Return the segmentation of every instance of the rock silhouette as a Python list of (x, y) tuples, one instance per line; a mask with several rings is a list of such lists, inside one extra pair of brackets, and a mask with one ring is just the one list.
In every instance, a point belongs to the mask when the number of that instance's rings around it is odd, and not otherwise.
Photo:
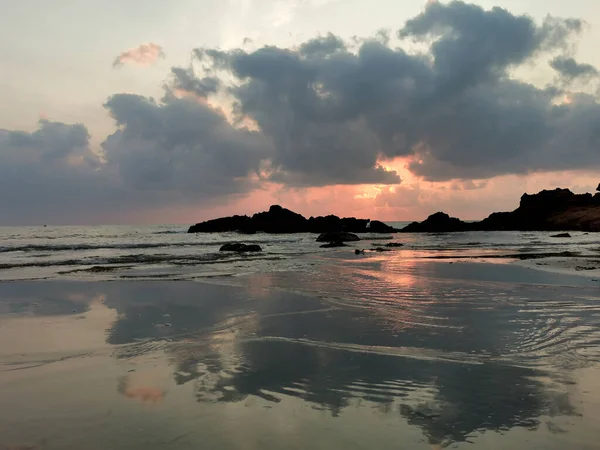
[(372, 221), (368, 219), (342, 218), (332, 215), (321, 217), (311, 217), (307, 219), (301, 215), (278, 205), (272, 205), (268, 211), (255, 214), (251, 217), (237, 215), (210, 220), (190, 226), (188, 233), (223, 232), (235, 232), (250, 234), (258, 232), (275, 233), (314, 233), (337, 232), (360, 233), (393, 233), (399, 231), (379, 221)]
[(359, 241), (360, 239), (356, 234), (345, 232), (326, 232), (318, 236), (317, 242), (350, 242)]
[(400, 231), (405, 232), (449, 232), (472, 231), (557, 231), (572, 230), (593, 232), (600, 231), (600, 192), (595, 194), (575, 194), (567, 189), (557, 189), (553, 190), (545, 190), (533, 195), (525, 194), (521, 197), (520, 206), (512, 212), (498, 212), (479, 222), (465, 222), (441, 212), (432, 215), (422, 222), (414, 222)]
[(223, 245), (220, 249), (220, 251), (244, 252), (259, 252), (263, 250), (259, 245), (255, 244), (233, 243), (228, 243)]

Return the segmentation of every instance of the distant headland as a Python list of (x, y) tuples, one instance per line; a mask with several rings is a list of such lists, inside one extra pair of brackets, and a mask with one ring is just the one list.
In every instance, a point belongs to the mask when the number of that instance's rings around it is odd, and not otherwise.
[(583, 194), (575, 194), (568, 189), (558, 189), (552, 190), (545, 190), (533, 195), (524, 194), (521, 198), (519, 207), (511, 212), (497, 212), (478, 222), (465, 222), (441, 212), (435, 213), (422, 222), (414, 222), (400, 231), (407, 232), (450, 232), (473, 231), (577, 231), (595, 232), (600, 231), (600, 191), (593, 195), (589, 193)]
[(558, 189), (552, 190), (545, 190), (533, 195), (524, 194), (517, 209), (511, 212), (496, 212), (479, 222), (465, 222), (442, 212), (435, 213), (422, 222), (414, 222), (402, 229), (397, 229), (377, 220), (350, 218), (342, 218), (332, 215), (306, 218), (299, 214), (277, 205), (270, 206), (269, 211), (257, 213), (251, 216), (233, 216), (214, 219), (199, 223), (189, 228), (188, 233), (227, 232), (235, 232), (250, 234), (258, 232), (275, 233), (310, 233), (343, 232), (357, 233), (434, 232), (495, 231), (579, 231), (595, 232), (600, 231), (600, 191), (595, 194), (574, 194), (569, 189)]

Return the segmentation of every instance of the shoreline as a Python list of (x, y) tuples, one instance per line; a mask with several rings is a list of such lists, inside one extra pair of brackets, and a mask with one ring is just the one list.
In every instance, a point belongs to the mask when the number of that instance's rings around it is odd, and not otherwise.
[[(370, 260), (385, 261), (391, 259), (400, 264), (404, 261), (407, 265), (412, 262), (446, 264), (482, 264), (500, 266), (509, 265), (553, 273), (580, 277), (600, 281), (600, 255), (588, 255), (564, 254), (554, 252), (524, 253), (519, 254), (509, 253), (497, 249), (487, 254), (472, 248), (473, 254), (465, 254), (454, 250), (438, 251), (445, 254), (431, 254), (434, 252), (409, 249), (396, 249), (380, 253), (372, 250), (363, 255), (355, 255), (352, 247), (344, 250), (308, 253), (287, 259), (288, 266), (294, 266), (295, 261), (307, 263), (313, 267), (325, 264), (353, 264), (362, 260)], [(14, 283), (29, 281), (113, 282), (117, 281), (176, 281), (180, 282), (191, 281), (212, 283), (217, 279), (235, 278), (257, 274), (268, 274), (272, 272), (293, 272), (293, 270), (252, 270), (237, 272), (233, 270), (218, 270), (219, 263), (209, 266), (212, 270), (199, 271), (193, 266), (186, 270), (180, 267), (175, 270), (170, 266), (102, 266), (84, 267), (67, 271), (57, 271), (52, 268), (40, 271), (39, 268), (32, 268), (29, 278), (0, 278), (0, 283)], [(22, 269), (16, 269), (22, 274), (28, 276)], [(4, 275), (8, 275), (10, 270), (4, 270)]]
[[(283, 448), (296, 433), (287, 426), (291, 417), (323, 433), (324, 448), (338, 448), (340, 432), (350, 426), (363, 430), (353, 438), (360, 448), (374, 447), (367, 433), (375, 431), (386, 449), (398, 431), (411, 438), (411, 448), (477, 439), (487, 439), (495, 433), (529, 424), (528, 445), (537, 438), (541, 444), (555, 438), (547, 422), (586, 432), (595, 431), (592, 412), (586, 420), (579, 411), (597, 407), (573, 373), (574, 364), (582, 368), (589, 379), (597, 379), (597, 368), (587, 363), (596, 359), (598, 285), (582, 278), (530, 270), (511, 263), (449, 262), (378, 254), (361, 258), (340, 251), (317, 255), (324, 262), (312, 272), (273, 271), (207, 281), (129, 280), (98, 281), (58, 279), (0, 284), (0, 374), (0, 404), (12, 406), (0, 428), (0, 446), (27, 445), (46, 448), (83, 448), (91, 440), (106, 449), (144, 438), (144, 448), (161, 448), (174, 440), (185, 447), (238, 448), (252, 435), (257, 439), (270, 433), (278, 419), (287, 422), (271, 448)], [(53, 415), (55, 404), (63, 405), (60, 419)], [(239, 423), (249, 427), (238, 437)]]

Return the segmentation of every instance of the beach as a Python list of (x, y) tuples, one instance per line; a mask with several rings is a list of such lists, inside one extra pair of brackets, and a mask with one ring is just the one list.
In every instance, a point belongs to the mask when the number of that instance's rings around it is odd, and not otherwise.
[[(212, 264), (191, 264), (190, 257), (208, 261), (217, 245), (231, 236), (189, 236), (171, 229), (147, 231), (135, 241), (100, 239), (66, 237), (25, 244), (39, 247), (2, 252), (3, 264), (22, 264), (2, 270), (0, 292), (0, 449), (210, 448), (219, 449), (447, 448), (597, 449), (600, 402), (600, 292), (596, 269), (576, 270), (571, 256), (540, 256), (578, 250), (579, 264), (594, 265), (594, 235), (582, 235), (569, 242), (555, 242), (543, 234), (407, 235), (389, 236), (406, 246), (392, 252), (354, 254), (353, 248), (319, 250), (313, 235), (251, 236), (250, 240), (263, 242), (264, 255), (254, 257), (226, 256)], [(134, 264), (132, 254), (163, 255), (161, 261)], [(189, 244), (159, 246), (155, 236)], [(359, 241), (354, 247), (373, 248), (383, 240)], [(538, 256), (519, 259), (514, 253)]]

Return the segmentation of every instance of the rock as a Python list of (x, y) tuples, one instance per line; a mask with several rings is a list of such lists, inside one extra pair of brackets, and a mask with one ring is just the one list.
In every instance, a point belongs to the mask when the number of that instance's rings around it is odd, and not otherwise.
[(356, 234), (345, 232), (327, 232), (319, 235), (316, 242), (348, 242), (359, 241), (360, 239)]
[(243, 252), (259, 252), (263, 250), (259, 245), (255, 244), (233, 243), (228, 243), (223, 245), (220, 249), (220, 251)]
[(375, 220), (370, 222), (368, 227), (368, 231), (372, 233), (394, 233), (398, 231), (398, 230), (380, 221)]
[(252, 216), (252, 225), (255, 229), (269, 233), (291, 233), (306, 232), (308, 228), (308, 220), (301, 215), (284, 208), (278, 205), (272, 205), (268, 212), (257, 213)]
[(599, 191), (600, 193), (600, 183), (596, 189), (596, 191)]
[(235, 215), (235, 216), (216, 219), (211, 220), (194, 225), (189, 228), (188, 233), (211, 232), (230, 232), (242, 230), (252, 229), (251, 218), (247, 216), (243, 216)]
[(439, 212), (429, 216), (425, 221), (419, 223), (415, 221), (400, 231), (407, 232), (447, 232), (468, 231), (468, 224), (456, 218), (450, 217), (447, 213)]
[(346, 247), (347, 245), (340, 241), (333, 241), (335, 242), (330, 242), (326, 244), (321, 245), (320, 248), (331, 248), (342, 247)]
[(556, 189), (554, 190), (545, 190), (533, 195), (524, 194), (517, 209), (511, 212), (504, 212), (494, 213), (485, 219), (479, 222), (466, 223), (442, 213), (436, 213), (423, 222), (415, 222), (404, 228), (402, 232), (439, 232), (472, 231), (548, 231), (574, 230), (595, 232), (600, 230), (600, 192), (594, 194), (575, 194), (567, 189)]
[(364, 254), (365, 252), (365, 250), (355, 249), (355, 254), (357, 255)]
[(308, 220), (308, 231), (313, 233), (336, 232), (342, 232), (340, 231), (356, 233), (368, 232), (367, 227), (369, 223), (369, 219), (344, 218), (340, 218), (334, 215), (329, 215), (322, 217), (310, 217)]
[(246, 216), (233, 216), (210, 220), (192, 226), (188, 229), (188, 233), (221, 232), (237, 232), (247, 234), (252, 234), (257, 232), (276, 233), (315, 233), (336, 232), (359, 233), (393, 233), (399, 231), (381, 222), (367, 219), (347, 218), (342, 218), (332, 215), (307, 219), (301, 215), (277, 205), (272, 205), (267, 212), (255, 213), (252, 217)]
[(557, 234), (550, 237), (554, 238), (571, 238), (572, 236), (568, 233), (561, 233), (559, 234)]

